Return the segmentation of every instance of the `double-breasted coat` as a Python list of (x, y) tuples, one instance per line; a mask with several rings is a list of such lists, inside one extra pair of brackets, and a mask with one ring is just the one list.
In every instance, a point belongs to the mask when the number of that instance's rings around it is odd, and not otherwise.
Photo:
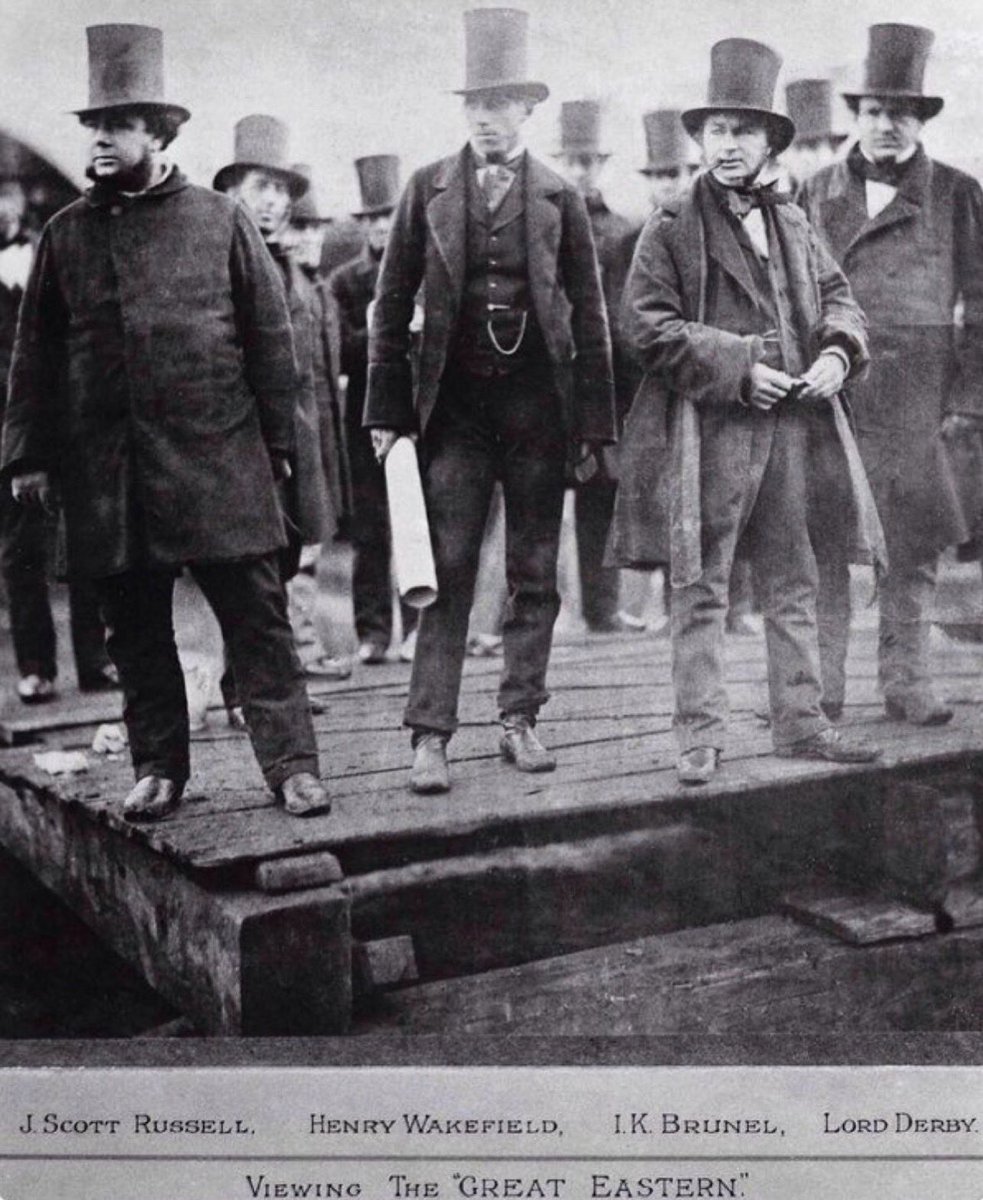
[[(472, 159), (467, 145), (460, 153), (418, 170), (409, 181), (398, 204), (379, 275), (369, 341), (369, 370), (364, 425), (424, 433), (433, 412), (461, 308), (466, 262), (467, 173)], [(588, 217), (583, 200), (570, 185), (536, 159), (527, 155), (525, 208), (529, 283), (534, 312), (545, 344), (555, 388), (561, 400), (565, 432), (570, 441), (612, 442), (615, 437), (611, 344), (600, 279)], [(424, 320), (416, 379), (411, 366), (410, 322), (420, 285), (425, 291)]]
[[(752, 462), (752, 420), (733, 424), (733, 443), (726, 474), (710, 479), (699, 469), (702, 415), (736, 408), (750, 383), (751, 365), (766, 358), (766, 347), (761, 336), (713, 326), (709, 308), (725, 304), (739, 326), (743, 310), (749, 331), (756, 327), (755, 287), (735, 236), (709, 239), (700, 206), (707, 183), (703, 178), (687, 197), (652, 214), (640, 235), (626, 286), (621, 319), (625, 335), (645, 373), (628, 417), (622, 441), (619, 484), (608, 557), (619, 565), (645, 567), (670, 564), (673, 585), (695, 583), (702, 569), (701, 534), (702, 489), (712, 489), (737, 516), (764, 462)], [(782, 204), (772, 209), (783, 247), (789, 299), (801, 348), (810, 362), (824, 345), (838, 342), (849, 349), (855, 374), (863, 371), (867, 361), (865, 322), (843, 275), (796, 205)], [(846, 418), (838, 399), (831, 407), (849, 475), (851, 559), (869, 562), (883, 559), (882, 533)]]
[[(862, 456), (889, 536), (915, 562), (969, 536), (940, 429), (944, 416), (951, 412), (983, 417), (983, 190), (969, 175), (932, 160), (920, 146), (890, 203), (872, 219), (867, 216), (865, 182), (846, 160), (823, 169), (805, 183), (798, 197), (809, 218), (844, 271), (869, 321), (872, 365), (866, 379), (851, 383), (850, 394)], [(956, 303), (963, 305), (963, 328), (956, 328)]]
[(98, 186), (58, 214), (45, 227), (23, 302), (13, 356), (0, 464), (4, 477), (27, 470), (49, 470), (60, 489), (66, 517), (68, 564), (70, 572), (96, 578), (134, 569), (253, 557), (282, 547), (285, 541), (270, 459), (292, 452), (298, 380), (284, 290), (275, 265), (249, 216), (227, 197), (192, 185), (175, 169), (160, 186), (129, 199)]

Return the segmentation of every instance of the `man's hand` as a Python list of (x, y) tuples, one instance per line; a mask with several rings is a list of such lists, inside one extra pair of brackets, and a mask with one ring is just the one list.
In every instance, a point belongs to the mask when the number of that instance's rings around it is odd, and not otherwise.
[(271, 463), (274, 481), (277, 483), (288, 481), (292, 476), (292, 468), (290, 463), (288, 457), (284, 455), (275, 454), (271, 456)]
[(751, 388), (749, 401), (752, 406), (763, 411), (768, 411), (780, 400), (786, 396), (794, 384), (793, 378), (786, 373), (772, 368), (762, 363), (755, 363), (751, 369)]
[(801, 376), (801, 381), (804, 386), (800, 394), (801, 398), (807, 400), (831, 400), (841, 391), (847, 374), (847, 369), (841, 357), (834, 353), (824, 353), (819, 355), (808, 371)]
[(962, 440), (978, 430), (980, 426), (972, 418), (956, 413), (950, 413), (944, 417), (941, 427), (941, 436), (948, 441), (955, 441)]
[(374, 428), (370, 430), (373, 449), (377, 462), (382, 464), (400, 435), (397, 430), (381, 428)]
[(12, 494), (15, 500), (21, 503), (39, 505), (47, 512), (52, 512), (52, 492), (48, 474), (44, 470), (17, 475), (12, 478), (11, 485)]
[(599, 459), (601, 444), (585, 440), (578, 442), (573, 469), (574, 478), (580, 483), (586, 483), (596, 475), (599, 468)]

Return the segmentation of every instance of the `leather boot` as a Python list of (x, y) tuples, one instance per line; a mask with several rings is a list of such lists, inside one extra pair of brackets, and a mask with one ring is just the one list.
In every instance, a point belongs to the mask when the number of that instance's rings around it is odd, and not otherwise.
[(330, 812), (331, 808), (330, 798), (322, 782), (309, 772), (300, 772), (287, 778), (278, 790), (278, 794), (288, 815), (300, 817), (306, 817)]
[(410, 786), (412, 791), (419, 794), (436, 794), (449, 792), (450, 787), (449, 772), (447, 760), (447, 751), (448, 735), (436, 732), (428, 732), (422, 734), (416, 742), (414, 760), (410, 775)]
[(156, 821), (166, 816), (178, 806), (185, 784), (153, 775), (148, 775), (138, 781), (124, 800), (123, 815), (126, 820), (137, 823)]
[(556, 757), (543, 746), (535, 733), (531, 719), (522, 713), (506, 717), (503, 721), (504, 731), (500, 740), (501, 753), (506, 762), (512, 763), (521, 771), (531, 773), (553, 772), (557, 764)]

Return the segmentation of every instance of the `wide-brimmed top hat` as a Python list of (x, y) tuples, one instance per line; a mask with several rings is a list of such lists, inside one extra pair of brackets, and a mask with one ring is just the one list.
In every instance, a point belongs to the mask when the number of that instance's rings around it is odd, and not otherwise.
[(277, 117), (263, 114), (251, 114), (236, 123), (234, 131), (234, 161), (219, 170), (213, 179), (213, 187), (219, 191), (225, 191), (234, 186), (247, 170), (254, 169), (268, 171), (283, 178), (287, 184), (292, 200), (297, 201), (308, 189), (310, 181), (294, 169), (289, 157), (289, 130), (287, 125)]
[(711, 68), (706, 105), (682, 112), (682, 123), (690, 136), (697, 137), (707, 116), (722, 111), (744, 112), (760, 116), (771, 129), (772, 150), (778, 154), (792, 142), (796, 127), (788, 117), (774, 110), (775, 87), (782, 60), (774, 50), (759, 42), (742, 38), (731, 38), (719, 41), (711, 48)]
[(72, 111), (82, 118), (107, 110), (136, 107), (155, 108), (167, 111), (182, 123), (190, 118), (189, 110), (166, 99), (164, 82), (163, 37), (161, 30), (153, 27), (134, 24), (105, 24), (87, 27), (89, 79), (89, 99), (87, 107)]
[(868, 53), (864, 63), (863, 80), (858, 90), (843, 93), (844, 98), (855, 106), (861, 98), (874, 96), (891, 99), (906, 99), (914, 101), (921, 119), (926, 120), (938, 114), (944, 105), (943, 97), (925, 95), (923, 89), (924, 74), (934, 37), (932, 31), (923, 27), (893, 23), (871, 25), (869, 30)]
[(359, 217), (380, 216), (391, 212), (395, 207), (399, 197), (399, 177), (400, 161), (398, 156), (391, 154), (383, 154), (361, 157), (355, 161), (361, 199), (361, 209), (352, 215)]
[(454, 93), (464, 95), (490, 91), (505, 91), (521, 93), (536, 104), (549, 96), (549, 89), (544, 83), (528, 80), (528, 14), (520, 9), (495, 7), (469, 10), (464, 13), (466, 53), (465, 85)]
[(560, 117), (560, 140), (559, 155), (587, 155), (605, 158), (610, 157), (610, 152), (601, 148), (601, 130), (602, 108), (598, 100), (587, 99), (562, 102)]
[(291, 222), (296, 225), (303, 224), (326, 224), (331, 222), (331, 217), (324, 213), (319, 203), (319, 199), (314, 187), (312, 179), (313, 174), (311, 166), (305, 163), (294, 163), (291, 168), (295, 173), (304, 177), (308, 182), (308, 188), (293, 205), (290, 216)]
[(644, 175), (651, 175), (662, 172), (687, 169), (690, 162), (690, 144), (681, 120), (681, 112), (677, 109), (662, 109), (644, 113), (642, 119), (646, 142), (647, 164), (639, 171)]
[(788, 84), (786, 88), (786, 105), (789, 116), (795, 126), (796, 135), (795, 140), (799, 143), (817, 142), (826, 139), (841, 141), (848, 135), (833, 130), (832, 113), (832, 85), (828, 79), (801, 79)]

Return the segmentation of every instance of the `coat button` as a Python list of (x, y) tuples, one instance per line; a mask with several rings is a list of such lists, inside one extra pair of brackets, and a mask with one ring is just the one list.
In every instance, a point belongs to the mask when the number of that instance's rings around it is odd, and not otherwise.
[(118, 205), (114, 205), (110, 207), (110, 212), (112, 216), (118, 216), (122, 214), (122, 207)]

